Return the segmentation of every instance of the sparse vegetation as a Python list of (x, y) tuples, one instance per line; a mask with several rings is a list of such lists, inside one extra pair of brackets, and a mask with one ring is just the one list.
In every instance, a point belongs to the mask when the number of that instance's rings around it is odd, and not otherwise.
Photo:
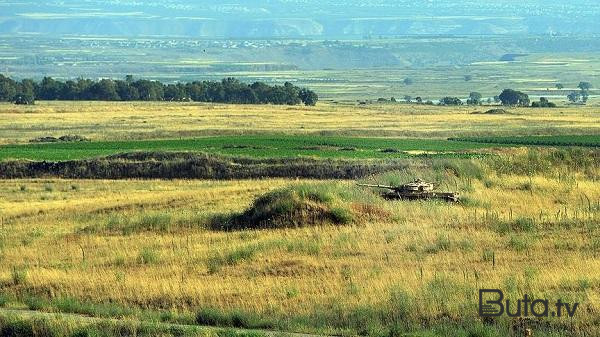
[[(320, 104), (317, 108), (236, 106), (131, 103), (137, 111), (134, 115), (119, 104), (40, 102), (25, 115), (23, 108), (0, 104), (0, 111), (8, 109), (16, 131), (7, 127), (3, 142), (28, 144), (0, 147), (1, 173), (17, 179), (0, 180), (0, 306), (26, 308), (48, 312), (77, 313), (97, 318), (125, 318), (138, 336), (147, 333), (140, 326), (147, 324), (157, 328), (147, 335), (186, 335), (181, 330), (162, 330), (161, 324), (207, 324), (229, 329), (236, 327), (335, 335), (517, 335), (510, 321), (480, 322), (473, 307), (479, 287), (498, 287), (514, 293), (525, 291), (550, 297), (581, 298), (583, 315), (574, 320), (528, 321), (536, 336), (597, 334), (596, 299), (589, 296), (599, 275), (594, 267), (600, 244), (595, 240), (600, 196), (595, 115), (592, 107), (549, 109), (510, 108), (510, 116), (471, 113), (480, 107), (385, 104), (361, 107)], [(419, 178), (434, 182), (439, 190), (459, 192), (460, 205), (433, 201), (385, 201), (375, 191), (356, 187), (353, 181), (333, 181), (316, 179), (356, 179), (366, 183), (399, 184)], [(227, 129), (242, 115), (246, 117), (250, 135), (175, 139), (197, 126)], [(48, 129), (57, 128), (50, 116), (59, 116), (70, 131), (98, 141), (29, 144), (27, 140), (48, 135)], [(109, 124), (133, 116), (131, 140)], [(281, 135), (258, 134), (262, 128), (283, 126)], [(79, 180), (89, 178), (142, 177), (146, 180)], [(91, 113), (97, 118), (97, 131), (84, 127)], [(28, 172), (37, 178), (19, 179), (18, 172)], [(9, 158), (32, 158), (38, 162), (13, 161)], [(571, 135), (575, 127), (590, 136)], [(97, 330), (113, 332), (111, 324)], [(121, 334), (130, 333), (117, 322)], [(439, 140), (460, 135), (461, 140)], [(73, 108), (84, 112), (62, 113)]]

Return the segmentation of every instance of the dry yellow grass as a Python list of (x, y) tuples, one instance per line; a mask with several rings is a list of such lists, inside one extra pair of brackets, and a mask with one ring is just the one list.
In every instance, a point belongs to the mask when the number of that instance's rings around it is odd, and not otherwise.
[[(585, 175), (574, 169), (562, 179), (555, 175), (497, 175), (491, 170), (464, 191), (465, 205), (424, 202), (381, 202), (392, 215), (388, 220), (349, 226), (230, 232), (212, 231), (201, 226), (210, 215), (242, 211), (259, 195), (276, 188), (303, 182), (281, 179), (249, 181), (175, 181), (0, 180), (0, 300), (5, 293), (23, 300), (23, 294), (34, 294), (43, 298), (69, 297), (93, 303), (111, 302), (127, 307), (194, 313), (201, 308), (238, 309), (277, 319), (302, 317), (311, 324), (321, 314), (344, 316), (337, 327), (351, 321), (348, 314), (390, 307), (394, 292), (406, 293), (410, 300), (408, 319), (441, 322), (447, 317), (458, 320), (476, 317), (477, 288), (498, 287), (514, 295), (528, 294), (582, 302), (574, 325), (593, 333), (598, 331), (593, 325), (600, 317), (600, 299), (596, 293), (600, 282), (600, 241), (598, 237), (600, 186), (598, 169)], [(77, 134), (96, 139), (140, 139), (199, 136), (229, 133), (313, 133), (401, 137), (440, 137), (487, 134), (557, 134), (598, 133), (600, 129), (596, 108), (514, 109), (507, 115), (472, 114), (473, 110), (485, 111), (485, 107), (446, 108), (403, 105), (371, 105), (364, 107), (323, 103), (316, 107), (247, 106), (168, 103), (41, 102), (31, 108), (0, 103), (0, 143), (25, 142), (35, 137)], [(104, 229), (123, 218), (176, 224), (164, 230), (121, 232)], [(511, 222), (535, 220), (537, 227), (531, 230), (500, 229), (488, 219), (496, 217)], [(239, 256), (230, 263), (215, 265), (215, 256)], [(500, 155), (509, 156), (523, 150), (498, 151)], [(300, 323), (296, 329), (323, 327)], [(17, 281), (17, 272), (27, 275)]]
[(140, 139), (201, 136), (230, 133), (315, 133), (374, 136), (419, 137), (443, 137), (473, 135), (508, 134), (512, 135), (600, 133), (600, 121), (596, 107), (563, 107), (555, 109), (510, 109), (511, 114), (499, 115), (471, 114), (475, 111), (484, 112), (491, 107), (442, 107), (400, 104), (392, 105), (369, 105), (362, 107), (352, 105), (321, 103), (317, 107), (279, 106), (220, 105), (195, 103), (123, 102), (39, 102), (34, 106), (17, 106), (5, 103), (0, 105), (0, 143), (24, 142), (40, 136), (61, 136), (65, 134), (79, 134), (96, 140), (119, 139)]
[[(600, 282), (600, 247), (595, 226), (562, 227), (555, 215), (560, 211), (581, 219), (599, 218), (597, 210), (589, 212), (583, 194), (594, 201), (600, 200), (600, 182), (579, 178), (565, 182), (542, 176), (497, 176), (490, 174), (485, 183), (477, 180), (465, 195), (473, 204), (469, 206), (426, 202), (385, 202), (384, 207), (395, 215), (389, 221), (344, 227), (326, 227), (236, 232), (221, 232), (198, 228), (194, 223), (194, 215), (239, 211), (247, 207), (256, 196), (278, 187), (300, 183), (292, 180), (230, 181), (106, 181), (12, 180), (0, 182), (0, 211), (4, 220), (2, 227), (3, 246), (0, 257), (0, 279), (8, 292), (29, 291), (51, 297), (66, 296), (97, 303), (110, 301), (129, 306), (187, 312), (204, 307), (240, 309), (275, 317), (308, 316), (333, 305), (348, 311), (363, 307), (378, 308), (389, 304), (391, 292), (399, 289), (411, 295), (413, 316), (434, 319), (446, 314), (453, 318), (476, 317), (476, 289), (483, 286), (502, 288), (514, 294), (528, 294), (581, 301), (576, 324), (584, 325), (598, 318), (600, 305), (595, 286)], [(81, 228), (105, 224), (112, 213), (132, 217), (156, 212), (183, 219), (184, 225), (165, 232), (109, 233), (84, 233)], [(546, 219), (548, 224), (532, 231), (502, 233), (486, 224), (485, 217), (496, 211), (503, 219), (525, 217)], [(217, 253), (226, 254), (256, 246), (253, 256), (211, 271), (210, 260)], [(27, 271), (26, 283), (11, 287), (11, 270), (23, 268)], [(152, 251), (153, 259), (144, 263), (143, 251)], [(494, 254), (495, 266), (490, 258), (490, 251)]]

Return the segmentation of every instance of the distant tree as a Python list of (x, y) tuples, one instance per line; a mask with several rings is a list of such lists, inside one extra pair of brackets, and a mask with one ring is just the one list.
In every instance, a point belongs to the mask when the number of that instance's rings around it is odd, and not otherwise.
[(286, 99), (286, 104), (289, 105), (296, 105), (301, 103), (301, 99), (299, 97), (299, 88), (298, 88), (291, 83), (289, 82), (285, 82), (284, 85), (285, 90), (287, 98)]
[(268, 103), (279, 105), (282, 105), (287, 104), (288, 100), (288, 93), (285, 89), (284, 87), (275, 85), (270, 91), (270, 95), (268, 98)]
[(131, 82), (119, 80), (120, 81), (115, 81), (116, 87), (116, 91), (120, 98), (124, 101), (135, 101), (140, 99), (139, 94), (137, 88), (131, 85)]
[(560, 83), (558, 83), (555, 85), (556, 89), (560, 90), (564, 89), (564, 85)]
[(398, 101), (396, 100), (395, 97), (392, 96), (390, 99), (390, 102), (395, 103)]
[(116, 101), (121, 99), (117, 92), (117, 87), (114, 81), (109, 79), (103, 79), (98, 82), (94, 83), (89, 89), (89, 93), (91, 97), (90, 99), (94, 100), (111, 101)]
[(580, 82), (578, 86), (581, 90), (582, 91), (588, 91), (592, 88), (592, 84), (588, 82)]
[(589, 98), (589, 92), (587, 91), (582, 91), (581, 94), (581, 99), (584, 104), (587, 103), (587, 102)]
[(58, 100), (63, 89), (63, 83), (55, 80), (50, 77), (44, 77), (36, 89), (35, 96), (43, 100)]
[(570, 102), (575, 103), (579, 102), (581, 99), (581, 94), (578, 92), (571, 92), (567, 97)]
[(493, 102), (493, 99), (489, 97), (487, 99), (487, 103), (490, 104)]
[(269, 102), (269, 97), (273, 88), (270, 86), (262, 82), (255, 82), (250, 86), (254, 91), (257, 95), (259, 102), (264, 104)]
[(76, 87), (76, 91), (78, 94), (77, 100), (89, 100), (93, 99), (91, 92), (91, 89), (95, 82), (89, 79), (80, 78), (77, 80)]
[(97, 81), (81, 78), (76, 81), (70, 80), (63, 82), (46, 77), (38, 83), (28, 79), (17, 82), (0, 74), (0, 101), (14, 101), (18, 98), (18, 102), (33, 102), (36, 97), (48, 100), (117, 100), (130, 101), (134, 100), (155, 101), (167, 100), (172, 101), (185, 101), (190, 100), (208, 102), (251, 104), (259, 103), (282, 104), (294, 105), (302, 103), (306, 105), (316, 105), (319, 96), (314, 92), (305, 88), (300, 88), (287, 81), (283, 86), (272, 86), (259, 82), (249, 85), (234, 78), (226, 78), (221, 81), (198, 81), (189, 83), (165, 84), (158, 81), (142, 80), (135, 80), (130, 74), (123, 80), (104, 79)]
[(170, 84), (164, 87), (164, 99), (167, 101), (184, 101), (188, 98), (187, 94), (185, 86), (184, 86), (180, 84)]
[(480, 105), (482, 102), (482, 96), (480, 93), (476, 92), (471, 92), (467, 101), (467, 104), (472, 105)]
[(17, 90), (17, 83), (13, 80), (0, 74), (0, 101), (6, 101), (4, 102), (10, 101), (15, 97)]
[(414, 80), (410, 78), (405, 78), (403, 81), (404, 84), (408, 86), (414, 84)]
[(499, 96), (495, 96), (494, 95), (493, 100), (495, 103), (500, 103), (501, 101), (501, 100)]
[(506, 89), (498, 96), (503, 105), (510, 106), (529, 106), (530, 100), (527, 94), (511, 89)]
[(158, 82), (154, 81), (146, 80), (139, 80), (131, 84), (137, 89), (139, 95), (139, 99), (145, 101), (162, 101), (164, 97), (164, 90), (163, 85)]
[(423, 102), (423, 101), (422, 97), (418, 96), (415, 98), (415, 100), (418, 104), (422, 104)]
[(443, 98), (440, 100), (440, 105), (454, 106), (463, 105), (463, 102), (457, 97), (452, 97), (448, 96)]
[(405, 102), (409, 103), (412, 102), (412, 96), (408, 95), (405, 95), (404, 98)]
[[(318, 100), (318, 95), (314, 92), (311, 90), (304, 88), (299, 91), (299, 96), (301, 100), (305, 105), (310, 106), (314, 106), (317, 104)], [(392, 99), (395, 103), (395, 99), (393, 96)]]
[(60, 99), (63, 100), (75, 100), (79, 99), (80, 93), (78, 89), (78, 87), (77, 82), (70, 80), (67, 80), (62, 88), (62, 91), (60, 95)]
[(540, 107), (555, 108), (556, 106), (556, 104), (551, 102), (546, 98), (544, 97), (540, 97), (539, 102), (533, 102), (531, 106), (534, 107)]

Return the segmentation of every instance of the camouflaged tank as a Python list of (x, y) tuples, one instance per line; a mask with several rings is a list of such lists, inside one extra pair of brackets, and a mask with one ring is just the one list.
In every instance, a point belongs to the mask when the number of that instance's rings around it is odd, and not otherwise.
[(387, 199), (393, 200), (404, 199), (410, 200), (437, 199), (453, 202), (458, 202), (459, 198), (458, 193), (450, 192), (438, 192), (434, 190), (434, 184), (418, 179), (415, 181), (398, 186), (379, 185), (367, 184), (357, 184), (360, 186), (382, 189), (381, 196)]

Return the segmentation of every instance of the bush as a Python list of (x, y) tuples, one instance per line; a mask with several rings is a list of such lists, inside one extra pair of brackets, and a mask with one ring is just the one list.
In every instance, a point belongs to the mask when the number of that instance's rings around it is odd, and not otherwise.
[(362, 218), (371, 218), (379, 216), (384, 216), (388, 213), (382, 210), (378, 212), (372, 209), (376, 206), (360, 207), (358, 205), (369, 198), (360, 190), (352, 189), (336, 184), (306, 184), (272, 191), (256, 199), (252, 205), (244, 212), (224, 219), (220, 217), (217, 222), (213, 224), (213, 228), (228, 230), (243, 229), (284, 228), (310, 226), (331, 224), (336, 225), (344, 225), (352, 223)]
[(196, 315), (196, 323), (199, 325), (209, 326), (226, 327), (253, 329), (272, 329), (275, 325), (273, 322), (260, 318), (256, 315), (238, 310), (227, 312), (222, 311), (212, 308), (202, 308)]
[(509, 240), (508, 245), (510, 248), (518, 252), (520, 252), (526, 250), (531, 246), (531, 242), (529, 242), (528, 238), (524, 236), (512, 235)]
[(11, 273), (11, 279), (13, 284), (16, 285), (22, 285), (26, 284), (27, 280), (27, 273), (26, 269), (22, 268), (18, 268), (14, 267)]
[(152, 249), (148, 248), (143, 248), (140, 252), (138, 256), (138, 261), (142, 264), (146, 264), (144, 265), (150, 264), (154, 264), (158, 262), (159, 261), (159, 257), (157, 253)]

